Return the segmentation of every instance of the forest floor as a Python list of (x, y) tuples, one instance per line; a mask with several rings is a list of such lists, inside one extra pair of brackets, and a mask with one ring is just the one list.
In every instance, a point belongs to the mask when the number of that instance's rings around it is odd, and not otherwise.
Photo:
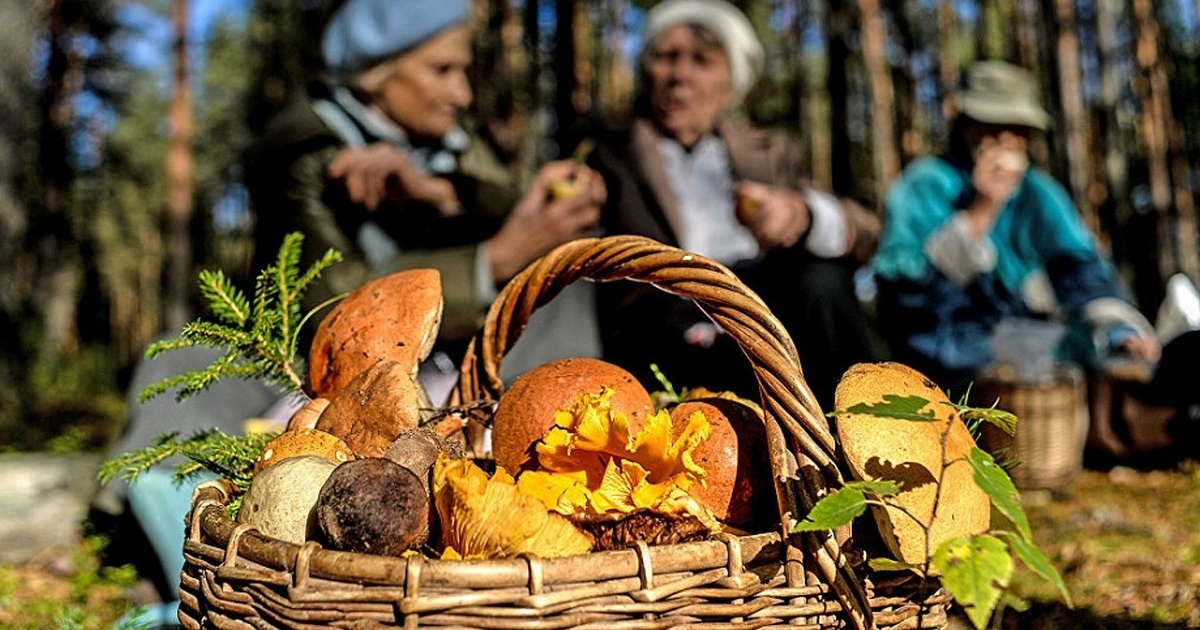
[[(1013, 590), (1031, 604), (1026, 611), (1007, 610), (1000, 625), (1004, 630), (1200, 628), (1200, 495), (1200, 464), (1187, 463), (1168, 471), (1141, 471), (1120, 467), (1105, 471), (1082, 471), (1066, 486), (1052, 490), (1023, 491), (1023, 499), (1037, 542), (1062, 575), (1074, 600), (1075, 609), (1066, 609), (1053, 588), (1027, 571), (1019, 570)], [(0, 566), (0, 628), (105, 630), (135, 601), (146, 601), (148, 585), (129, 567), (103, 567), (98, 540), (88, 537), (78, 548), (41, 561), (19, 566)]]

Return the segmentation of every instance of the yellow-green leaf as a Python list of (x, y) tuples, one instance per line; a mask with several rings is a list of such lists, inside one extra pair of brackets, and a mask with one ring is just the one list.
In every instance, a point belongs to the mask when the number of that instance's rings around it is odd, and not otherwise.
[(997, 465), (990, 454), (976, 447), (968, 455), (967, 460), (973, 468), (975, 482), (987, 495), (995, 508), (1015, 525), (1022, 536), (1028, 541), (1032, 541), (1032, 533), (1027, 517), (1019, 503), (1019, 493), (1011, 479), (1001, 466)]
[(946, 541), (935, 552), (930, 562), (940, 573), (942, 583), (964, 610), (976, 629), (981, 630), (987, 626), (1004, 589), (1008, 586), (1015, 565), (1004, 542), (990, 535), (958, 538)]
[(1069, 608), (1073, 608), (1073, 602), (1070, 594), (1063, 580), (1060, 575), (1042, 551), (1033, 544), (1022, 537), (1014, 535), (1010, 532), (1000, 531), (996, 535), (1004, 536), (1007, 540), (1009, 545), (1018, 558), (1029, 568), (1056, 587), (1062, 595), (1064, 601)]

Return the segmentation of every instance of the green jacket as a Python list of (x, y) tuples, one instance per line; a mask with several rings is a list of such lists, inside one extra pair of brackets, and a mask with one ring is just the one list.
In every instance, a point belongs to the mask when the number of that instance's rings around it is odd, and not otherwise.
[[(303, 264), (308, 266), (330, 248), (340, 251), (345, 259), (326, 271), (305, 297), (305, 308), (312, 308), (329, 297), (352, 290), (368, 280), (407, 268), (435, 268), (441, 272), (445, 305), (439, 343), (464, 342), (480, 326), (486, 307), (479, 296), (493, 294), (494, 287), (479, 287), (476, 279), (475, 260), (478, 245), (497, 231), (517, 199), (518, 192), (512, 178), (483, 141), (473, 141), (467, 152), (459, 156), (457, 171), (449, 176), (465, 208), (462, 216), (442, 217), (429, 205), (415, 202), (388, 202), (371, 212), (349, 201), (344, 185), (326, 176), (327, 167), (345, 145), (305, 101), (293, 104), (274, 118), (247, 160), (247, 184), (256, 214), (256, 252), (254, 270), (260, 270), (272, 262), (285, 235), (296, 230), (305, 234)], [(400, 250), (384, 260), (371, 260), (360, 239), (364, 229), (379, 228)]]

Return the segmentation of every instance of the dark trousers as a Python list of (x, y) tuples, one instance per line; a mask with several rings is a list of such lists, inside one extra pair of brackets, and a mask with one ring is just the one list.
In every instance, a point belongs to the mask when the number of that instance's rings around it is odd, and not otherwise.
[[(780, 256), (733, 266), (733, 270), (746, 285), (760, 295), (794, 341), (806, 381), (824, 410), (831, 411), (836, 383), (852, 363), (880, 360), (881, 354), (872, 327), (854, 291), (853, 266), (846, 261)], [(691, 326), (709, 321), (694, 303), (649, 287), (617, 283), (599, 287), (604, 358), (633, 372), (652, 391), (659, 388), (648, 366), (656, 364), (677, 389), (700, 386), (716, 391), (730, 390), (751, 399), (758, 399), (757, 385), (745, 353), (729, 335), (719, 335), (711, 348), (689, 344), (683, 335)]]

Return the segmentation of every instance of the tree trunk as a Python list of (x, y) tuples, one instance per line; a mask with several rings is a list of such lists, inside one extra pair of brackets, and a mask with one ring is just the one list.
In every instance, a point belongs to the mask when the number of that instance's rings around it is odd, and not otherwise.
[(854, 188), (854, 170), (851, 158), (851, 141), (848, 116), (849, 100), (848, 62), (850, 58), (849, 38), (853, 21), (848, 0), (829, 0), (828, 24), (826, 28), (829, 64), (826, 82), (829, 98), (829, 109), (831, 185), (834, 192), (841, 194), (850, 194)]
[[(1150, 0), (1133, 0), (1132, 4), (1135, 33), (1135, 58), (1137, 71), (1134, 78), (1134, 84), (1143, 105), (1139, 120), (1140, 135), (1146, 157), (1151, 206), (1156, 220), (1156, 242), (1142, 244), (1150, 250), (1158, 253), (1155, 277), (1143, 279), (1147, 286), (1160, 287), (1175, 268), (1173, 246), (1175, 241), (1172, 235), (1174, 227), (1171, 204), (1171, 189), (1169, 165), (1168, 128), (1169, 105), (1165, 73), (1161, 65), (1158, 50), (1159, 29)], [(1143, 303), (1144, 308), (1151, 305)]]
[(635, 68), (625, 55), (611, 53), (622, 50), (629, 38), (629, 33), (626, 27), (630, 5), (624, 2), (609, 0), (604, 3), (606, 19), (604, 24), (599, 25), (597, 31), (602, 35), (602, 45), (598, 46), (593, 56), (597, 74), (598, 84), (597, 96), (600, 113), (605, 116), (611, 118), (628, 111), (632, 103), (635, 79)]
[(1015, 27), (1015, 57), (1018, 65), (1028, 68), (1036, 68), (1040, 66), (1044, 57), (1041, 53), (1039, 27), (1039, 0), (1015, 0), (1013, 15)]
[(888, 39), (887, 31), (882, 18), (878, 0), (858, 0), (861, 19), (863, 58), (871, 89), (872, 132), (875, 172), (874, 199), (882, 200), (888, 187), (899, 173), (900, 162), (895, 139), (894, 116), (894, 92), (886, 54)]
[(1128, 239), (1122, 237), (1120, 226), (1130, 215), (1127, 153), (1131, 152), (1121, 120), (1119, 96), (1123, 80), (1117, 59), (1118, 25), (1123, 23), (1122, 0), (1098, 0), (1096, 10), (1097, 51), (1099, 66), (1099, 134), (1098, 143), (1103, 160), (1102, 168), (1098, 169), (1102, 174), (1094, 201), (1102, 235), (1109, 234), (1114, 257), (1124, 258)]
[(789, 33), (788, 49), (793, 57), (791, 73), (794, 90), (793, 104), (794, 114), (788, 118), (795, 121), (807, 140), (809, 175), (817, 185), (827, 190), (833, 190), (828, 95), (821, 87), (821, 78), (810, 74), (809, 56), (804, 45), (804, 37), (809, 28), (818, 27), (812, 8), (806, 3), (799, 3)]
[(555, 93), (556, 128), (554, 134), (558, 147), (557, 151), (561, 153), (564, 147), (572, 143), (572, 132), (578, 121), (580, 111), (577, 107), (577, 93), (582, 87), (579, 81), (579, 49), (577, 45), (577, 27), (579, 0), (555, 0), (555, 34), (554, 57), (551, 62), (556, 82)]
[[(921, 106), (917, 79), (912, 61), (915, 51), (919, 45), (914, 34), (914, 24), (909, 12), (905, 11), (904, 2), (897, 1), (890, 3), (896, 31), (896, 43), (904, 52), (905, 63), (894, 69), (891, 75), (894, 87), (895, 101), (895, 111), (893, 118), (898, 126), (897, 135), (899, 142), (899, 169), (913, 159), (927, 152), (926, 141), (930, 134), (930, 127), (927, 116)], [(918, 7), (918, 23), (926, 14), (926, 7)]]
[(20, 157), (31, 130), (26, 125), (28, 106), (34, 99), (31, 64), (36, 32), (44, 24), (37, 1), (0, 2), (0, 37), (17, 53), (0, 57), (0, 120), (8, 121), (0, 127), (0, 268), (5, 279), (0, 284), (0, 439), (19, 433), (23, 409), (27, 397), (22, 395), (21, 386), (28, 371), (28, 360), (22, 335), (26, 313), (24, 308), (31, 286), (29, 273), (36, 266), (31, 253), (24, 245), (31, 219), (28, 207), (19, 190), (19, 184), (25, 165)]
[(28, 238), (35, 260), (28, 290), (36, 311), (42, 317), (41, 357), (52, 364), (77, 350), (79, 342), (77, 307), (83, 284), (78, 242), (69, 217), (70, 188), (74, 178), (69, 160), (71, 124), (74, 118), (73, 99), (80, 89), (83, 78), (83, 61), (74, 42), (74, 25), (66, 23), (64, 0), (54, 0), (49, 7), (48, 53), (45, 88), (40, 99), (41, 125), (39, 131), (40, 207), (31, 220)]
[(1088, 123), (1089, 119), (1083, 100), (1082, 70), (1080, 65), (1079, 26), (1073, 0), (1055, 0), (1054, 7), (1056, 30), (1056, 54), (1059, 92), (1064, 124), (1063, 132), (1067, 163), (1068, 185), (1075, 203), (1085, 222), (1093, 232), (1098, 232), (1099, 226), (1095, 210), (1091, 200), (1091, 168), (1089, 149), (1090, 144)]
[(174, 0), (173, 11), (174, 40), (172, 50), (174, 92), (169, 113), (170, 142), (166, 162), (168, 198), (166, 310), (165, 323), (170, 331), (178, 330), (193, 317), (190, 299), (196, 281), (193, 266), (194, 257), (190, 229), (193, 213), (192, 192), (192, 155), (191, 140), (193, 120), (187, 38), (188, 28), (188, 0)]
[(939, 76), (941, 83), (943, 116), (950, 117), (954, 109), (952, 100), (960, 79), (960, 67), (958, 55), (958, 32), (957, 13), (954, 0), (939, 0), (937, 7), (937, 15), (939, 62)]

